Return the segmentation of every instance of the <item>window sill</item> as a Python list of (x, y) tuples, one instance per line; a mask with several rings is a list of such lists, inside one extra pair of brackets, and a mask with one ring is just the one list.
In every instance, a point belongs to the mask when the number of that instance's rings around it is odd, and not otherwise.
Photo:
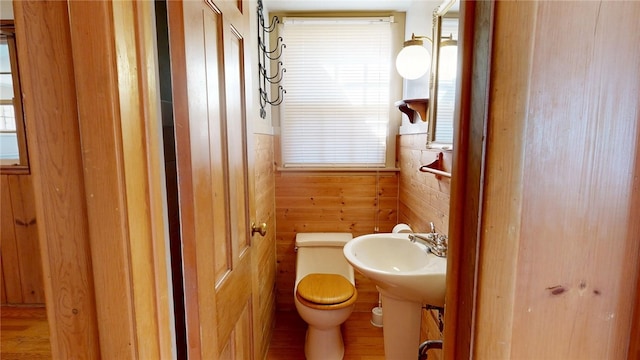
[(277, 167), (276, 170), (282, 172), (399, 172), (401, 168), (388, 168), (390, 167), (382, 168), (373, 168), (351, 167)]
[(30, 169), (28, 166), (12, 165), (0, 165), (0, 174), (3, 175), (26, 175), (30, 174)]

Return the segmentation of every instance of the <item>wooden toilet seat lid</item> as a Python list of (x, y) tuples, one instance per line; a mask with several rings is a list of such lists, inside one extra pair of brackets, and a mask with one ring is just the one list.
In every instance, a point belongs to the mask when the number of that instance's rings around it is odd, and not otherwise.
[(301, 298), (310, 302), (321, 305), (327, 305), (340, 304), (352, 298), (356, 292), (354, 287), (347, 279), (340, 275), (336, 274), (309, 274), (300, 281), (297, 287), (297, 295)]

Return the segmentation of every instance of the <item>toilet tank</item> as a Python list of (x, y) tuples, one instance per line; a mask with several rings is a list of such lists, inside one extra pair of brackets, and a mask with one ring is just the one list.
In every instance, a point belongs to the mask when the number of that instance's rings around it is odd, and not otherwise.
[(355, 284), (354, 270), (344, 257), (343, 248), (346, 243), (353, 238), (351, 233), (297, 233), (295, 245), (297, 250), (296, 257), (296, 288), (299, 281), (307, 275), (312, 273), (339, 274), (343, 276), (353, 284)]

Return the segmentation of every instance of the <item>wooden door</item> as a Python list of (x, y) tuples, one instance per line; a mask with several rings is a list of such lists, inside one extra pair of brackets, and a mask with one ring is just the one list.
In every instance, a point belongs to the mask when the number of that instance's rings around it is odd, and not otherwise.
[(243, 1), (209, 1), (168, 2), (169, 38), (171, 52), (180, 216), (183, 257), (188, 354), (190, 359), (253, 358), (251, 246), (249, 232), (249, 211), (252, 207), (248, 185), (246, 109), (245, 38), (249, 32), (248, 12)]

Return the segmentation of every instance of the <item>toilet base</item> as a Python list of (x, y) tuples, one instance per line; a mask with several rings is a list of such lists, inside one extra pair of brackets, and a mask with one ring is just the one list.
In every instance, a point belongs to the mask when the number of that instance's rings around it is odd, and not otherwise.
[(305, 356), (307, 360), (339, 360), (343, 359), (344, 353), (344, 344), (341, 332), (340, 325), (326, 329), (320, 329), (312, 326), (308, 326), (306, 334), (305, 347)]

